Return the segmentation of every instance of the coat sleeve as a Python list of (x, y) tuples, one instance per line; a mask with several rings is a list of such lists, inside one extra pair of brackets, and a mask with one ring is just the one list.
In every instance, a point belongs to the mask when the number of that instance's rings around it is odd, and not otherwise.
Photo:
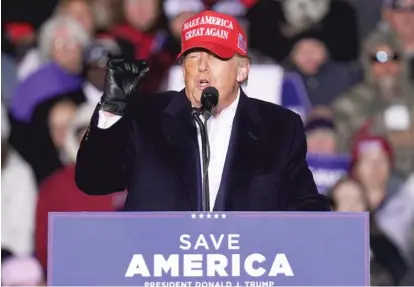
[(302, 121), (298, 115), (294, 114), (293, 134), (290, 146), (290, 150), (286, 167), (285, 174), (287, 181), (287, 193), (289, 191), (287, 211), (329, 211), (330, 209), (328, 199), (323, 195), (319, 194), (311, 172), (306, 161), (307, 145)]
[(125, 190), (134, 159), (136, 147), (133, 138), (133, 131), (134, 127), (133, 118), (129, 117), (123, 117), (107, 129), (102, 129), (98, 127), (99, 113), (100, 106), (98, 105), (93, 115), (88, 129), (81, 142), (77, 157), (75, 176), (76, 184), (80, 190), (87, 194), (94, 195), (103, 195)]

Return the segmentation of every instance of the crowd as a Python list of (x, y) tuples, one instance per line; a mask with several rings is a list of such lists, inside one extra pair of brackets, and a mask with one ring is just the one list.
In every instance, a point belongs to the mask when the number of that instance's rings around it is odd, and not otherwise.
[[(4, 3), (2, 19), (1, 88), (1, 138), (2, 262), (1, 277), (3, 286), (43, 285), (47, 277), (47, 231), (48, 211), (122, 211), (125, 193), (96, 197), (85, 195), (78, 190), (74, 182), (74, 167), (78, 147), (94, 109), (102, 94), (104, 84), (106, 59), (121, 56), (131, 59), (146, 59), (152, 68), (140, 88), (143, 94), (168, 89), (169, 72), (177, 65), (176, 57), (180, 50), (180, 29), (184, 21), (198, 12), (209, 9), (233, 15), (241, 21), (248, 36), (252, 66), (271, 65), (281, 67), (286, 74), (295, 74), (300, 81), (291, 83), (295, 91), (302, 89), (307, 103), (301, 115), (305, 126), (309, 153), (318, 156), (349, 155), (350, 163), (346, 173), (325, 191), (332, 204), (332, 210), (353, 212), (368, 211), (370, 215), (371, 285), (414, 285), (414, 1), (410, 0), (99, 0), (51, 0), (43, 1), (15, 0)], [(291, 86), (283, 84), (281, 94), (291, 94)]]

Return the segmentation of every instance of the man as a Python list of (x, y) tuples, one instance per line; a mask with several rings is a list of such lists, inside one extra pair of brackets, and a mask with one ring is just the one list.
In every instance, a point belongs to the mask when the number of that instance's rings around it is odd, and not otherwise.
[(360, 71), (356, 64), (352, 63), (342, 63), (333, 60), (329, 54), (327, 47), (322, 38), (319, 32), (309, 32), (296, 37), (289, 59), (286, 62), (285, 68), (290, 72), (298, 73), (305, 87), (308, 99), (313, 107), (330, 105), (340, 94), (359, 82), (360, 78)]
[(120, 59), (113, 59), (108, 63), (105, 93), (92, 118), (91, 124), (81, 144), (77, 159), (76, 181), (79, 188), (89, 194), (106, 194), (127, 189), (128, 193), (124, 210), (143, 211), (186, 211), (201, 210), (201, 185), (200, 142), (196, 143), (198, 130), (191, 115), (191, 107), (199, 107), (202, 90), (213, 85), (219, 92), (219, 101), (207, 125), (211, 150), (209, 170), (210, 210), (224, 211), (273, 211), (296, 210), (319, 211), (330, 210), (324, 196), (318, 194), (312, 175), (305, 161), (306, 145), (302, 122), (299, 116), (281, 107), (246, 97), (240, 86), (247, 81), (250, 65), (246, 46), (247, 40), (244, 33), (235, 19), (217, 12), (206, 11), (192, 17), (182, 26), (182, 50), (178, 57), (181, 61), (185, 85), (185, 89), (179, 92), (167, 92), (146, 96), (134, 94), (133, 90), (149, 69), (144, 61), (130, 62)]
[[(396, 156), (395, 167), (397, 171), (405, 174), (412, 170), (413, 148), (409, 143), (411, 131), (410, 122), (414, 114), (414, 88), (407, 72), (407, 60), (404, 56), (398, 39), (392, 31), (388, 30), (383, 31), (379, 30), (370, 35), (364, 44), (364, 48), (361, 53), (361, 60), (365, 72), (364, 79), (361, 83), (351, 88), (335, 100), (331, 106), (338, 135), (338, 150), (345, 153), (350, 151), (354, 141), (362, 134), (380, 135), (388, 138), (391, 143)], [(408, 137), (408, 140), (403, 139)]]

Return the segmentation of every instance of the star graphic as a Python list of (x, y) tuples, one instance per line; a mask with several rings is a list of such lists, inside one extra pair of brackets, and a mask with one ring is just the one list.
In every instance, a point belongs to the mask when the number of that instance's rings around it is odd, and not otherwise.
[(219, 214), (214, 214), (214, 218), (217, 219), (219, 218)]
[(227, 217), (225, 216), (227, 215), (223, 214), (221, 216), (222, 219), (225, 219)]
[(204, 218), (204, 216), (205, 215), (201, 214), (199, 216), (200, 219)]
[(208, 220), (209, 219), (213, 216), (209, 213), (207, 215)]
[(191, 214), (191, 216), (194, 220), (196, 218), (196, 214), (192, 213), (194, 214)]

